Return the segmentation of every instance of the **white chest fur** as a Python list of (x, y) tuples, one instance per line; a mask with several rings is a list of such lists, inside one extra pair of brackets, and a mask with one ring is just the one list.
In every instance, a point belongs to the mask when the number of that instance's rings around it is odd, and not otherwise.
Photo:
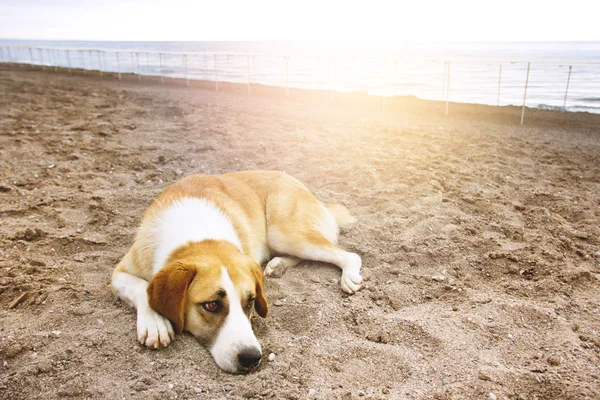
[(206, 199), (194, 198), (184, 198), (175, 201), (160, 215), (155, 234), (156, 238), (157, 248), (154, 259), (153, 274), (162, 269), (171, 252), (177, 248), (191, 241), (200, 241), (210, 239), (228, 241), (243, 251), (241, 244), (230, 219), (214, 204)]

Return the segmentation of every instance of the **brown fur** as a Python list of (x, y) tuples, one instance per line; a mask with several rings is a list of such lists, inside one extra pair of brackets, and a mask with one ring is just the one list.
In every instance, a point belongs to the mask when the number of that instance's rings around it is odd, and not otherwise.
[[(199, 243), (195, 242), (181, 247), (174, 251), (166, 262), (166, 266), (153, 277), (148, 286), (148, 297), (151, 308), (167, 318), (172, 322), (177, 333), (187, 330), (195, 333), (205, 342), (210, 342), (210, 338), (221, 325), (227, 314), (225, 313), (217, 315), (200, 310), (200, 315), (203, 321), (196, 323), (192, 321), (186, 321), (186, 315), (191, 315), (197, 304), (218, 300), (216, 293), (221, 289), (214, 284), (220, 276), (221, 266), (225, 267), (235, 287), (240, 289), (239, 296), (245, 300), (250, 293), (255, 299), (255, 310), (261, 317), (266, 318), (268, 314), (268, 306), (263, 290), (263, 277), (262, 270), (258, 264), (248, 257), (241, 254), (237, 248), (229, 243), (221, 241), (207, 240)], [(225, 311), (228, 305), (225, 301)]]
[(151, 308), (171, 321), (174, 325), (176, 333), (182, 333), (184, 326), (184, 312), (188, 297), (188, 289), (191, 282), (196, 275), (196, 267), (193, 265), (186, 265), (180, 262), (174, 262), (169, 264), (157, 273), (149, 283), (147, 291), (149, 303)]

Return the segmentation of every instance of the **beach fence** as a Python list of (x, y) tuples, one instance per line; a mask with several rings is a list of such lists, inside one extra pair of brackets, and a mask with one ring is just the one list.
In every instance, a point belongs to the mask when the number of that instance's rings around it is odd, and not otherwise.
[[(293, 88), (325, 90), (333, 102), (336, 92), (360, 92), (380, 97), (383, 108), (391, 96), (415, 96), (422, 99), (443, 101), (445, 115), (450, 115), (450, 102), (486, 104), (498, 106), (511, 105), (521, 106), (520, 123), (524, 122), (526, 106), (567, 111), (585, 111), (600, 112), (600, 61), (551, 59), (537, 60), (503, 60), (484, 58), (433, 59), (385, 56), (331, 55), (327, 56), (204, 52), (175, 52), (132, 49), (68, 48), (6, 45), (0, 47), (0, 62), (19, 64), (22, 68), (67, 69), (71, 74), (76, 68), (86, 74), (96, 74), (103, 79), (108, 71), (121, 80), (124, 74), (133, 74), (140, 83), (147, 76), (158, 77), (163, 84), (169, 78), (183, 79), (189, 87), (191, 79), (213, 82), (214, 90), (218, 91), (220, 82), (236, 83), (246, 85), (248, 95), (252, 94), (254, 84), (282, 87), (282, 95), (289, 96)], [(574, 87), (576, 96), (569, 97)]]

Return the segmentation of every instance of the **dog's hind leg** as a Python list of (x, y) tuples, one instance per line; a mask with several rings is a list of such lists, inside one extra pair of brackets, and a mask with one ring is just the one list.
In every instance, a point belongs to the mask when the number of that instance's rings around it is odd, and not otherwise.
[(316, 228), (301, 220), (292, 220), (288, 217), (285, 226), (274, 224), (269, 225), (267, 234), (269, 247), (276, 253), (289, 255), (300, 259), (325, 262), (336, 265), (342, 270), (341, 287), (346, 293), (355, 294), (360, 288), (363, 280), (360, 272), (362, 263), (360, 258), (357, 254), (345, 251), (339, 248)]
[(353, 222), (353, 218), (345, 207), (338, 205), (326, 206), (315, 198), (304, 185), (298, 182), (291, 184), (282, 184), (282, 189), (270, 194), (266, 200), (267, 238), (267, 243), (272, 253), (306, 260), (326, 262), (336, 265), (342, 270), (341, 287), (346, 292), (352, 294), (358, 291), (362, 285), (361, 266), (361, 259), (357, 254), (345, 251), (336, 246), (340, 226)]

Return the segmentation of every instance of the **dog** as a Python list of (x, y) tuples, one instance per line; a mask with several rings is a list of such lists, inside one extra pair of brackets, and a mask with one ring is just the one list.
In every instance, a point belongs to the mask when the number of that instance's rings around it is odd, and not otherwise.
[(263, 357), (261, 347), (251, 328), (250, 317), (252, 307), (261, 318), (267, 318), (269, 307), (264, 293), (262, 264), (268, 261), (263, 275), (274, 275), (305, 260), (319, 261), (334, 264), (342, 270), (341, 289), (352, 295), (362, 287), (361, 257), (336, 247), (340, 227), (356, 221), (342, 205), (324, 205), (299, 181), (283, 172), (271, 171), (247, 171), (215, 175), (193, 175), (167, 187), (148, 208), (138, 229), (132, 247), (116, 267), (112, 276), (112, 287), (120, 299), (137, 310), (137, 336), (140, 343), (151, 348), (167, 347), (174, 339), (175, 333), (189, 332), (208, 348), (216, 363), (222, 370), (232, 373), (244, 373), (257, 366)]

